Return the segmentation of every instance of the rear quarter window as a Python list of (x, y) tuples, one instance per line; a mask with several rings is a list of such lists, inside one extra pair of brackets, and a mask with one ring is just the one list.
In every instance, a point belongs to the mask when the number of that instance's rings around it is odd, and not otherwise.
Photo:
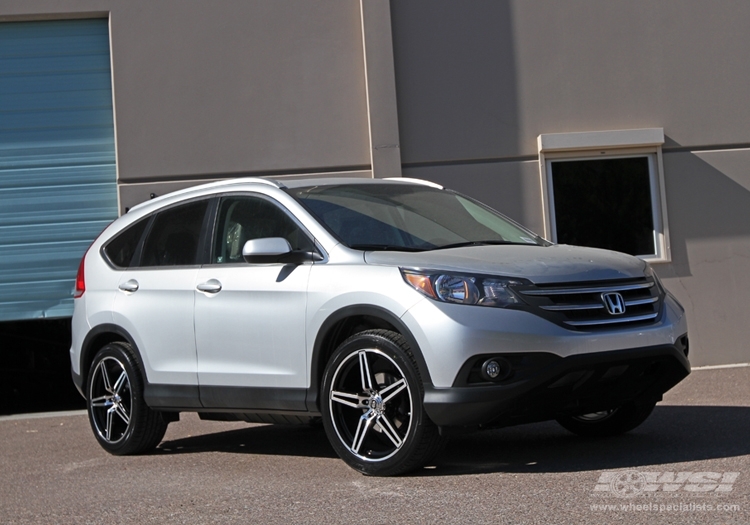
[(133, 224), (121, 232), (104, 247), (104, 254), (111, 264), (118, 268), (126, 268), (130, 267), (138, 246), (149, 220), (148, 218)]

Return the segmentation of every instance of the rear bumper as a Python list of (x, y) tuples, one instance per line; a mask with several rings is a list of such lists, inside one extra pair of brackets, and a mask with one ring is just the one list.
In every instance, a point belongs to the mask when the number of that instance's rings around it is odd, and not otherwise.
[(690, 374), (690, 365), (683, 349), (672, 345), (659, 346), (574, 355), (555, 359), (517, 381), (487, 386), (456, 386), (448, 388), (425, 387), (424, 407), (434, 424), (447, 427), (499, 427), (551, 419), (559, 416), (589, 413), (617, 407), (629, 402), (647, 403), (661, 400), (662, 395)]

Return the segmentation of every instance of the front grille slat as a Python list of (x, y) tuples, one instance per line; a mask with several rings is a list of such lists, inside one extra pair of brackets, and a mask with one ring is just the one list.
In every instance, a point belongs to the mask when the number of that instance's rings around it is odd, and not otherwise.
[[(656, 322), (660, 314), (663, 292), (653, 279), (644, 277), (639, 279), (629, 279), (616, 281), (569, 283), (516, 287), (515, 290), (532, 308), (536, 308), (539, 315), (565, 327), (578, 330), (593, 329), (603, 329), (609, 326), (616, 327)], [(613, 299), (617, 302), (616, 307), (607, 303)]]
[(522, 290), (521, 293), (525, 295), (540, 295), (544, 296), (553, 295), (583, 294), (592, 293), (600, 293), (619, 292), (632, 290), (647, 289), (654, 286), (654, 282), (646, 282), (642, 283), (617, 286), (598, 286), (582, 288), (555, 288), (536, 290), (538, 289)]
[(656, 302), (660, 299), (657, 297), (649, 297), (651, 298), (641, 299), (637, 300), (625, 301), (626, 306), (634, 306), (647, 304), (651, 304)]
[(550, 311), (564, 311), (583, 310), (604, 309), (604, 305), (600, 304), (584, 304), (582, 305), (568, 304), (559, 305), (541, 306), (542, 309)]

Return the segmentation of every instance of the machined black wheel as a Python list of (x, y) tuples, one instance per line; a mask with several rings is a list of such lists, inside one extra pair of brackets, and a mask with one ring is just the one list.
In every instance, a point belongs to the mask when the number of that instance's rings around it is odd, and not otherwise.
[(116, 342), (104, 346), (94, 358), (87, 377), (87, 396), (89, 420), (95, 436), (101, 446), (110, 453), (121, 455), (142, 453), (153, 449), (161, 440), (166, 430), (167, 424), (160, 414), (150, 409), (143, 400), (143, 381), (131, 347), (125, 343)]
[(629, 403), (620, 407), (603, 411), (573, 416), (568, 416), (557, 418), (558, 423), (568, 430), (578, 435), (590, 437), (602, 437), (616, 435), (630, 431), (644, 422), (652, 412), (656, 403), (639, 404)]
[(371, 475), (395, 475), (420, 467), (438, 452), (441, 442), (437, 429), (424, 412), (422, 405), (422, 385), (408, 345), (400, 335), (386, 330), (370, 330), (356, 335), (344, 342), (335, 352), (325, 371), (321, 403), (325, 430), (335, 450), (350, 466), (363, 473)]

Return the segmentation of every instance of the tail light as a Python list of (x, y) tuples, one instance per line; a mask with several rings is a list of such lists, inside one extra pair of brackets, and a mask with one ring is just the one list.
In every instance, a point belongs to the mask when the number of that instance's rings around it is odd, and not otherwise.
[(75, 285), (74, 298), (80, 298), (84, 293), (86, 289), (85, 282), (85, 275), (84, 271), (85, 261), (88, 250), (87, 251), (82, 258), (78, 268)]

